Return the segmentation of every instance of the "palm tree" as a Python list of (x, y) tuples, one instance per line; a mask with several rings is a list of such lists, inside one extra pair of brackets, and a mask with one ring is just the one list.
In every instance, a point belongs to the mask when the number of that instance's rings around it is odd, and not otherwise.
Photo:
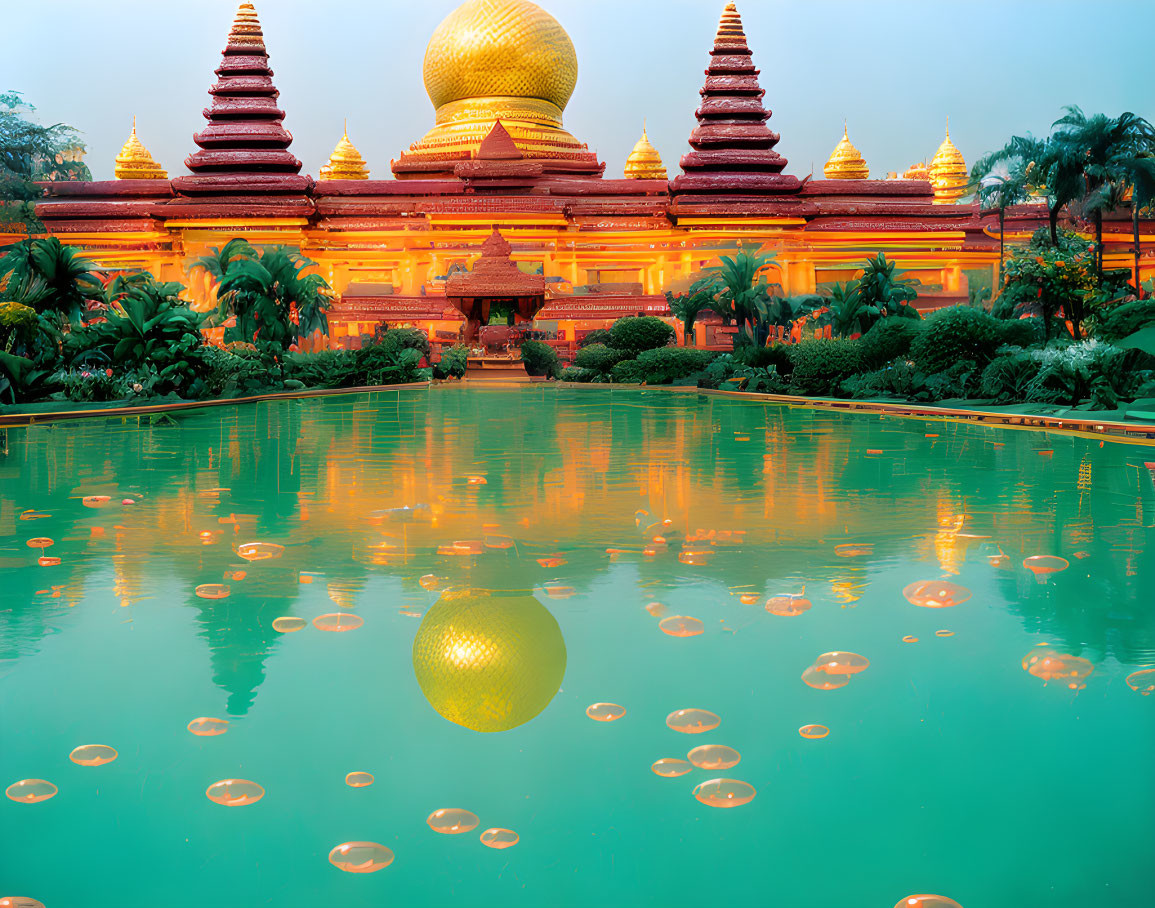
[(1001, 280), (1001, 274), (1005, 256), (1005, 222), (1006, 210), (1011, 206), (1025, 202), (1031, 198), (1033, 188), (1029, 186), (1033, 160), (1025, 160), (1017, 148), (1013, 154), (1005, 154), (1005, 150), (985, 156), (976, 162), (972, 168), (971, 179), (981, 208), (996, 208), (998, 212), (999, 234), (999, 270), (996, 280), (996, 286)]
[(221, 248), (213, 247), (208, 255), (199, 257), (193, 261), (187, 270), (190, 274), (195, 271), (202, 270), (208, 274), (212, 286), (219, 284), (224, 278), (229, 266), (234, 262), (245, 259), (256, 259), (258, 254), (256, 250), (248, 241), (241, 238), (232, 238)]
[(1144, 290), (1140, 280), (1140, 214), (1142, 210), (1155, 204), (1155, 151), (1132, 155), (1125, 155), (1115, 161), (1115, 166), (1123, 181), (1129, 187), (1131, 194), (1130, 203), (1132, 220), (1133, 242), (1134, 282), (1139, 298), (1143, 298)]
[(719, 282), (716, 274), (707, 274), (691, 284), (687, 293), (679, 294), (667, 292), (666, 297), (672, 313), (682, 320), (684, 328), (683, 337), (683, 345), (689, 346), (694, 323), (698, 315), (704, 311), (716, 309), (717, 305), (714, 298), (719, 288)]
[(741, 327), (748, 326), (752, 333), (758, 319), (756, 301), (764, 295), (768, 295), (770, 286), (761, 272), (776, 260), (776, 252), (749, 252), (743, 249), (734, 257), (722, 256), (720, 265), (709, 272), (717, 276), (720, 286), (715, 298), (720, 306), (719, 314), (734, 321)]
[[(866, 307), (879, 310), (877, 318), (886, 315), (917, 319), (921, 317), (917, 310), (911, 305), (917, 298), (917, 288), (922, 283), (917, 279), (894, 275), (896, 263), (887, 260), (883, 253), (878, 253), (876, 257), (867, 260), (864, 264), (864, 273), (857, 283), (857, 293)], [(864, 325), (864, 332), (870, 325)]]

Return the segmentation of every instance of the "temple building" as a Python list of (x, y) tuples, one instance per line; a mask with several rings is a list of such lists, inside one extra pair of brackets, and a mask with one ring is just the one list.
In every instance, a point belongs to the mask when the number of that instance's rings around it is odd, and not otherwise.
[[(336, 291), (329, 324), (332, 343), (354, 345), (381, 324), (419, 324), (435, 340), (451, 342), (490, 312), (508, 312), (563, 341), (624, 315), (669, 313), (664, 292), (684, 290), (700, 272), (741, 247), (776, 251), (771, 277), (787, 294), (812, 293), (855, 276), (865, 258), (881, 250), (924, 286), (918, 304), (928, 309), (966, 300), (970, 285), (989, 286), (998, 262), (997, 217), (967, 199), (967, 165), (948, 135), (931, 162), (894, 179), (870, 179), (869, 168), (845, 131), (820, 179), (792, 170), (772, 121), (753, 52), (736, 5), (727, 3), (709, 51), (699, 107), (687, 116), (690, 148), (670, 175), (645, 132), (625, 163), (624, 178), (606, 177), (604, 162), (564, 127), (564, 111), (577, 85), (578, 57), (570, 37), (554, 16), (527, 0), (467, 0), (437, 27), (426, 50), (422, 77), (433, 108), (433, 127), (390, 162), (390, 179), (376, 179), (346, 133), (314, 180), (293, 153), (257, 11), (242, 2), (227, 39), (185, 173), (169, 179), (133, 134), (117, 159), (117, 180), (47, 184), (37, 214), (52, 234), (80, 247), (108, 271), (145, 268), (163, 279), (190, 283), (195, 305), (209, 307), (214, 297), (206, 275), (186, 273), (189, 262), (239, 235), (253, 243), (298, 246)], [(1129, 267), (1129, 213), (1106, 222), (1106, 267)], [(1007, 218), (1008, 239), (1020, 239), (1047, 221), (1044, 205), (1012, 207)]]

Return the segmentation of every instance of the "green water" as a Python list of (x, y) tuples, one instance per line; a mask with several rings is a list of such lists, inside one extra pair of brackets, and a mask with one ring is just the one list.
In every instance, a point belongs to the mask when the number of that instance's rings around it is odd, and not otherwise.
[[(967, 908), (1152, 904), (1155, 700), (1130, 689), (1124, 677), (1155, 660), (1152, 449), (1058, 435), (833, 413), (658, 392), (567, 391), (533, 386), (520, 390), (439, 389), (201, 410), (163, 427), (97, 420), (8, 431), (0, 464), (0, 783), (46, 778), (60, 793), (36, 805), (0, 799), (0, 895), (34, 896), (50, 908), (113, 906), (645, 905), (892, 906), (908, 893), (943, 893)], [(557, 621), (567, 657), (562, 687), (542, 713), (511, 730), (486, 735), (444, 720), (422, 694), (413, 666), (413, 637), (440, 594), (417, 583), (431, 573), (453, 587), (533, 593)], [(1021, 659), (1040, 641), (1095, 665), (1080, 691), (1024, 672)], [(734, 768), (660, 779), (649, 766), (704, 743), (728, 744), (742, 754)], [(859, 652), (871, 665), (840, 690), (812, 690), (799, 675), (828, 650)], [(375, 874), (342, 873), (326, 860), (334, 845), (362, 839), (389, 846), (396, 861)], [(336, 600), (365, 621), (352, 633), (274, 632), (273, 618), (337, 612)], [(696, 784), (723, 775), (755, 786), (753, 802), (727, 811), (700, 804), (690, 793)], [(947, 578), (974, 595), (955, 608), (920, 609), (901, 594), (909, 583)], [(205, 788), (223, 778), (253, 779), (267, 791), (259, 803), (231, 809), (209, 801)], [(666, 714), (684, 707), (708, 708), (723, 718), (715, 732), (689, 737), (666, 728)], [(699, 530), (742, 531), (699, 566), (678, 561), (684, 540)], [(482, 825), (457, 837), (432, 832), (425, 818), (445, 806), (472, 810)], [(646, 604), (703, 621), (700, 637), (666, 636)], [(508, 535), (515, 545), (476, 556), (437, 555), (439, 545)], [(119, 759), (94, 769), (69, 762), (70, 750), (88, 742), (115, 746)], [(804, 593), (814, 606), (799, 617), (776, 617), (762, 607), (768, 595)], [(1062, 555), (1071, 566), (1040, 584), (1021, 562), (1033, 554)], [(477, 835), (488, 826), (515, 829), (520, 844), (502, 852), (481, 846)], [(253, 540), (284, 545), (282, 557), (248, 564), (234, 550)], [(230, 720), (227, 735), (196, 738), (185, 726), (200, 715)], [(640, 524), (661, 523), (668, 548), (646, 557)], [(602, 700), (627, 707), (620, 721), (592, 722), (584, 709)], [(32, 537), (51, 537), (60, 565), (40, 566)], [(195, 588), (225, 582), (228, 599), (203, 600)], [(842, 558), (836, 544), (873, 544), (870, 554)], [(373, 772), (370, 788), (345, 786), (348, 771)], [(799, 726), (827, 724), (829, 738), (803, 740)], [(545, 593), (547, 581), (574, 588), (568, 599)], [(109, 507), (84, 507), (89, 495), (109, 495)], [(540, 695), (540, 676), (514, 680)]]

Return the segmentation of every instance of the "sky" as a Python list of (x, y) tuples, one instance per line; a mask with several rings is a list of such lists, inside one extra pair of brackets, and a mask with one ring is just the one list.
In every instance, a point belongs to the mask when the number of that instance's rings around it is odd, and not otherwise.
[[(789, 174), (818, 173), (841, 137), (843, 119), (876, 178), (934, 155), (949, 119), (952, 138), (969, 163), (1015, 134), (1045, 135), (1068, 103), (1115, 115), (1128, 109), (1155, 121), (1155, 81), (1150, 72), (1151, 35), (1155, 30), (1155, 0), (920, 0), (737, 0), (751, 47)], [(6, 51), (0, 58), (0, 91), (21, 91), (44, 123), (65, 122), (82, 131), (94, 179), (112, 179), (113, 163), (137, 115), (138, 136), (171, 175), (181, 175), (197, 130), (237, 3), (233, 0), (60, 0), (44, 3), (2, 0)], [(433, 126), (433, 111), (420, 78), (425, 47), (435, 26), (459, 4), (453, 0), (255, 0), (296, 156), (314, 177), (341, 135), (343, 121), (376, 178), (390, 178), (389, 162)], [(564, 116), (566, 128), (606, 161), (606, 177), (619, 176), (644, 122), (672, 177), (692, 131), (703, 75), (724, 0), (540, 0), (570, 34), (577, 52), (580, 78)]]

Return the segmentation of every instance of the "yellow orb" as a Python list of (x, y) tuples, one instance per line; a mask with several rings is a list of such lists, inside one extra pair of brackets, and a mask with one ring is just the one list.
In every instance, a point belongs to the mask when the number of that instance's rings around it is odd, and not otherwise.
[(412, 656), (415, 675), (424, 696), (440, 715), (454, 723), (482, 733), (505, 731), (524, 724), (542, 712), (559, 690), (566, 667), (566, 649), (560, 629), (552, 614), (533, 597), (522, 595), (496, 595), (476, 590), (446, 591), (423, 619), (414, 640)]
[(577, 58), (572, 42), (563, 28), (551, 15), (527, 0), (469, 0), (444, 19), (432, 35), (425, 54), (423, 71), (426, 90), (435, 108), (466, 98), (515, 97), (545, 100), (564, 110), (572, 94), (577, 80)]

